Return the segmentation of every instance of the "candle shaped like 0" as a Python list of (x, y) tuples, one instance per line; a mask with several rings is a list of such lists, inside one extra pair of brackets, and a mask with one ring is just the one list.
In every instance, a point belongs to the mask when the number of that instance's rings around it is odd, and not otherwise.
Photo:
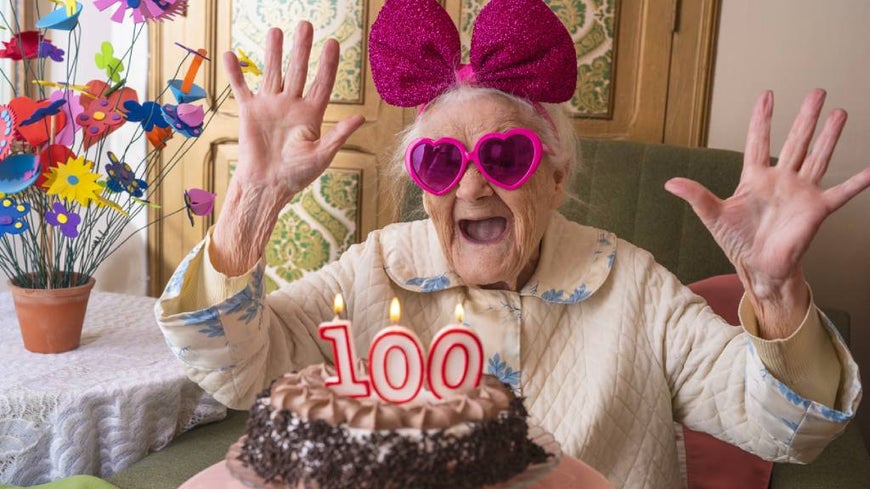
[(457, 304), (455, 311), (456, 324), (449, 324), (437, 332), (430, 345), (427, 366), (427, 377), (430, 391), (438, 398), (442, 399), (478, 386), (480, 381), (483, 368), (483, 349), (479, 338), (470, 328), (463, 324), (464, 316), (464, 310), (461, 304)]
[(424, 383), (424, 360), (422, 344), (413, 331), (397, 324), (400, 318), (400, 306), (397, 298), (392, 299), (389, 311), (391, 326), (383, 329), (376, 335), (371, 344), (368, 357), (371, 384), (378, 397), (389, 402), (400, 404), (405, 403), (417, 397)]
[(370, 392), (368, 379), (364, 377), (358, 378), (355, 367), (357, 358), (350, 332), (351, 326), (350, 321), (339, 319), (344, 307), (342, 294), (336, 294), (333, 308), (336, 315), (333, 320), (321, 323), (318, 327), (320, 337), (332, 343), (333, 351), (333, 357), (336, 375), (325, 379), (324, 383), (332, 389), (337, 394), (356, 398), (369, 396)]

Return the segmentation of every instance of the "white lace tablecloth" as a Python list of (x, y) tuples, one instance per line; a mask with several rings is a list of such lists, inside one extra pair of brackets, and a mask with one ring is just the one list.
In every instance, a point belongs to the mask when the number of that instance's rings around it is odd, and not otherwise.
[(154, 298), (93, 292), (88, 307), (80, 347), (70, 352), (53, 355), (31, 353), (24, 349), (11, 297), (8, 293), (0, 293), (0, 484), (32, 485), (76, 474), (90, 474), (105, 477), (123, 469), (152, 451), (162, 448), (176, 436), (197, 424), (223, 419), (227, 410), (185, 377), (181, 364), (166, 346), (153, 314)]

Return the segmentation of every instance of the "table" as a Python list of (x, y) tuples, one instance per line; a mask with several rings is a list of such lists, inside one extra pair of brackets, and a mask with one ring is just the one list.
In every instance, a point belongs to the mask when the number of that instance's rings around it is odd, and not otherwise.
[[(559, 464), (553, 470), (540, 480), (527, 487), (527, 489), (564, 489), (571, 488), (594, 489), (613, 489), (612, 485), (599, 473), (579, 460), (569, 456), (563, 456)], [(224, 460), (209, 467), (182, 484), (178, 489), (251, 489), (232, 478)]]
[(84, 325), (81, 346), (70, 352), (54, 355), (37, 354), (24, 350), (11, 297), (8, 293), (0, 294), (0, 483), (23, 485), (37, 484), (76, 474), (88, 474), (106, 477), (128, 466), (153, 451), (164, 447), (177, 435), (199, 424), (218, 420), (226, 417), (226, 408), (185, 377), (182, 365), (167, 347), (154, 318), (154, 298), (92, 291)]

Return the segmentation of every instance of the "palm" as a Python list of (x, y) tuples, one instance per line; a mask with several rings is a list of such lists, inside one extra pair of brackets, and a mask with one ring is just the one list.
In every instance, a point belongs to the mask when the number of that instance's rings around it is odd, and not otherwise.
[(312, 29), (309, 23), (300, 23), (286, 76), (282, 77), (282, 35), (280, 30), (271, 29), (268, 35), (264, 76), (259, 91), (253, 94), (245, 83), (236, 58), (230, 52), (224, 57), (232, 88), (239, 107), (239, 165), (235, 177), (254, 184), (276, 185), (294, 194), (306, 187), (326, 169), (339, 147), (364, 120), (357, 115), (341, 122), (330, 132), (321, 137), (320, 128), (335, 78), (338, 56), (338, 45), (332, 40), (325, 45), (317, 75), (308, 93), (302, 96), (311, 46)]
[(746, 283), (780, 283), (800, 274), (801, 259), (822, 222), (833, 212), (870, 184), (870, 168), (826, 191), (819, 186), (847, 116), (842, 110), (835, 110), (828, 119), (811, 152), (809, 146), (825, 93), (819, 90), (808, 96), (783, 148), (776, 166), (769, 166), (769, 135), (772, 110), (772, 94), (764, 94), (756, 105), (749, 131), (742, 175), (735, 193), (723, 202), (698, 183), (683, 179), (668, 181), (667, 189), (689, 202)]

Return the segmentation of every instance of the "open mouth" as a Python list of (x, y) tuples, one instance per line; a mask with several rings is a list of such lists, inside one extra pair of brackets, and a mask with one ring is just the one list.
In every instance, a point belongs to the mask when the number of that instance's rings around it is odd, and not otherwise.
[(479, 220), (468, 220), (464, 219), (459, 221), (459, 228), (462, 235), (465, 239), (473, 243), (480, 244), (487, 244), (499, 241), (503, 236), (507, 229), (507, 219), (503, 217), (493, 217)]

